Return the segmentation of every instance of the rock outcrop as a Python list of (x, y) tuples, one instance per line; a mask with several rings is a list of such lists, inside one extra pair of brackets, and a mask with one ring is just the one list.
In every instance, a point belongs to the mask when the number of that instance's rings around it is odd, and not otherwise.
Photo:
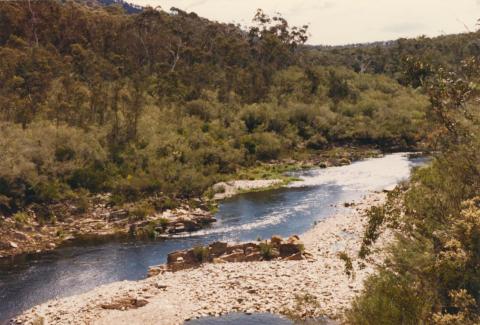
[(24, 213), (25, 219), (21, 223), (12, 218), (5, 218), (0, 216), (0, 258), (18, 255), (25, 253), (38, 253), (51, 250), (73, 240), (107, 240), (111, 238), (130, 236), (144, 238), (167, 237), (178, 233), (197, 231), (216, 221), (213, 215), (204, 204), (200, 203), (201, 208), (194, 208), (185, 203), (181, 204), (178, 208), (169, 209), (164, 211), (153, 211), (143, 216), (138, 216), (126, 209), (113, 208), (105, 203), (97, 203), (89, 210), (77, 215), (72, 214), (74, 207), (69, 210), (63, 205), (58, 208), (59, 213), (65, 213), (62, 218), (55, 218), (54, 222), (43, 223), (36, 210), (31, 209)]
[(200, 209), (193, 209), (186, 207), (176, 209), (174, 210), (168, 210), (160, 214), (157, 214), (146, 220), (138, 223), (132, 224), (130, 229), (130, 233), (137, 234), (145, 233), (150, 236), (152, 235), (162, 237), (169, 237), (170, 235), (196, 231), (201, 229), (216, 221), (212, 214), (208, 211)]
[(252, 243), (230, 244), (223, 242), (216, 242), (204, 247), (196, 247), (191, 249), (173, 252), (168, 255), (166, 264), (157, 266), (149, 267), (148, 276), (154, 276), (164, 272), (174, 272), (197, 267), (205, 263), (212, 263), (216, 264), (238, 262), (250, 262), (270, 260), (301, 260), (312, 256), (304, 251), (304, 246), (298, 236), (294, 235), (286, 240), (278, 236), (274, 236), (269, 240)]

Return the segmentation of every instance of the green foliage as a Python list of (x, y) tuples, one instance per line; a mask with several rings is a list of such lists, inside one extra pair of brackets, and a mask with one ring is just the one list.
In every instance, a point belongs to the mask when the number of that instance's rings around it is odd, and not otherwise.
[(478, 113), (478, 82), (480, 78), (480, 69), (475, 60), (462, 64), (462, 72), (450, 73), (448, 79), (444, 78), (446, 72), (442, 71), (428, 81), (432, 106), (429, 112), (429, 119), (435, 135), (429, 144), (439, 151), (428, 167), (418, 169), (414, 172), (409, 185), (402, 194), (389, 196), (382, 213), (372, 215), (364, 241), (369, 242), (377, 236), (376, 228), (382, 219), (387, 219), (397, 230), (397, 242), (389, 249), (389, 256), (379, 274), (372, 276), (367, 282), (364, 293), (356, 301), (348, 316), (350, 322), (356, 324), (477, 324), (480, 320), (479, 304), (480, 300), (480, 240), (480, 157), (477, 149), (480, 145), (480, 121)]
[(262, 243), (259, 243), (260, 252), (264, 260), (270, 260), (277, 256), (276, 255), (275, 249), (271, 243), (264, 242), (260, 242)]
[(178, 207), (179, 203), (175, 200), (169, 197), (167, 197), (163, 196), (163, 197), (158, 198), (153, 201), (153, 207), (154, 207), (156, 211), (164, 211), (169, 209), (173, 209), (177, 207)]
[(365, 283), (365, 293), (362, 298), (354, 303), (352, 309), (347, 315), (349, 323), (362, 325), (375, 324), (421, 324), (421, 320), (429, 310), (429, 300), (427, 296), (417, 294), (418, 289), (414, 283), (402, 278), (398, 279), (394, 274), (386, 271), (382, 271), (374, 278), (368, 279)]
[(129, 208), (129, 216), (137, 220), (141, 220), (146, 219), (147, 216), (151, 215), (156, 212), (155, 211), (151, 204), (149, 202), (145, 201), (141, 201), (134, 204), (133, 207)]
[[(409, 148), (422, 140), (424, 133), (423, 123), (427, 102), (424, 95), (401, 86), (392, 78), (355, 72), (343, 67), (326, 67), (311, 59), (302, 44), (306, 41), (307, 26), (291, 27), (282, 16), (270, 17), (261, 11), (257, 12), (252, 26), (247, 31), (230, 24), (220, 24), (177, 9), (167, 12), (147, 7), (143, 12), (130, 15), (108, 8), (91, 8), (76, 2), (48, 1), (33, 1), (30, 8), (26, 2), (1, 2), (0, 65), (0, 130), (0, 212), (10, 214), (33, 203), (52, 203), (75, 197), (74, 192), (87, 191), (91, 193), (111, 192), (113, 203), (121, 205), (157, 195), (174, 199), (200, 197), (214, 184), (255, 166), (259, 161), (268, 162), (290, 156), (350, 143), (375, 145), (390, 149)], [(161, 210), (175, 205), (157, 202), (154, 208)], [(31, 29), (31, 11), (36, 14), (35, 28)], [(266, 171), (267, 178), (280, 173)]]
[(359, 258), (365, 258), (370, 252), (370, 246), (377, 240), (380, 235), (381, 227), (384, 222), (385, 218), (385, 212), (383, 206), (372, 206), (367, 213), (368, 223), (365, 232), (363, 236), (363, 240), (362, 245), (359, 252)]
[(296, 320), (300, 322), (304, 321), (306, 311), (313, 311), (319, 308), (321, 308), (321, 304), (316, 296), (308, 293), (303, 294), (295, 294), (295, 303), (292, 309), (285, 310), (285, 314), (289, 319)]
[(13, 220), (18, 224), (23, 225), (28, 224), (29, 220), (29, 217), (27, 213), (23, 212), (18, 212), (13, 215)]
[(134, 236), (138, 238), (150, 239), (152, 240), (156, 239), (158, 235), (157, 228), (158, 226), (156, 222), (152, 221), (147, 224), (148, 225), (143, 226), (139, 229), (136, 229)]
[(453, 35), (444, 35), (433, 38), (423, 36), (407, 39), (403, 38), (388, 42), (378, 42), (342, 47), (326, 47), (318, 46), (315, 50), (308, 53), (310, 59), (324, 66), (342, 66), (350, 68), (357, 72), (364, 73), (386, 74), (397, 79), (402, 83), (417, 87), (429, 76), (435, 73), (435, 69), (442, 67), (449, 71), (455, 70), (462, 60), (479, 55), (480, 49), (478, 45), (478, 32), (473, 32)]
[(319, 134), (312, 136), (307, 142), (306, 146), (310, 149), (317, 150), (325, 149), (327, 148), (329, 144), (327, 139), (323, 136)]
[(75, 202), (77, 207), (77, 212), (82, 213), (86, 213), (88, 210), (91, 204), (90, 203), (89, 195), (88, 191), (84, 190), (80, 190), (76, 192)]
[(256, 160), (262, 161), (266, 161), (273, 160), (279, 158), (282, 149), (282, 145), (279, 139), (275, 134), (271, 133), (263, 132), (265, 133), (258, 133), (252, 136), (247, 137), (247, 141), (245, 145), (248, 149), (247, 148), (248, 152), (256, 157)]
[(346, 252), (340, 252), (336, 255), (345, 263), (345, 274), (346, 274), (350, 277), (355, 277), (355, 276), (352, 259), (351, 258)]
[(201, 263), (207, 261), (209, 256), (209, 248), (207, 247), (198, 246), (193, 248), (193, 253), (197, 262)]
[(300, 253), (304, 253), (305, 252), (305, 248), (304, 244), (297, 244), (297, 247)]
[(158, 218), (158, 223), (162, 228), (166, 228), (170, 222), (170, 220), (165, 218), (160, 218), (159, 220)]
[(283, 180), (287, 182), (294, 180), (294, 178), (286, 175), (287, 172), (297, 170), (301, 168), (301, 164), (268, 164), (260, 163), (254, 167), (246, 168), (239, 169), (233, 177), (239, 179), (253, 180), (260, 179), (279, 179)]

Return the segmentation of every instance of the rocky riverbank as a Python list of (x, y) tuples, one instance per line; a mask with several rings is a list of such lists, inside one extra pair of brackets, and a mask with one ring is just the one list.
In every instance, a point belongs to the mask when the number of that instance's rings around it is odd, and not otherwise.
[(159, 237), (167, 237), (174, 234), (199, 230), (215, 221), (210, 209), (214, 201), (225, 199), (240, 193), (264, 190), (284, 186), (292, 179), (284, 174), (289, 171), (315, 167), (326, 168), (332, 166), (348, 165), (353, 161), (368, 157), (380, 156), (380, 151), (368, 148), (336, 148), (330, 150), (322, 151), (302, 159), (295, 160), (291, 159), (277, 161), (240, 171), (234, 176), (238, 179), (215, 184), (212, 188), (213, 200), (196, 198), (195, 202), (174, 202), (178, 207), (164, 210), (165, 202), (160, 202), (161, 210), (151, 209), (160, 201), (173, 201), (169, 198), (161, 197), (152, 197), (141, 202), (133, 203), (120, 207), (112, 204), (111, 193), (100, 194), (86, 200), (75, 200), (47, 205), (34, 204), (25, 210), (11, 217), (0, 216), (0, 258), (12, 257), (23, 254), (32, 254), (44, 252), (83, 238), (106, 239), (125, 236), (154, 238)]
[[(29, 310), (14, 321), (20, 323), (31, 322), (57, 324), (181, 324), (186, 320), (209, 315), (219, 315), (231, 312), (268, 312), (304, 318), (326, 316), (332, 318), (340, 318), (353, 299), (362, 289), (365, 278), (375, 270), (375, 266), (383, 260), (384, 254), (381, 249), (392, 237), (386, 233), (378, 240), (373, 254), (365, 261), (357, 258), (366, 222), (365, 210), (373, 205), (382, 203), (385, 197), (385, 193), (371, 193), (361, 201), (342, 209), (342, 212), (321, 222), (302, 236), (305, 251), (312, 253), (311, 258), (294, 261), (290, 260), (226, 263), (209, 263), (175, 272), (165, 272), (141, 281), (125, 281), (106, 285), (88, 293), (68, 298), (50, 301)], [(341, 259), (339, 255), (351, 259), (353, 270), (346, 272), (345, 258)]]
[(29, 209), (21, 214), (23, 219), (14, 218), (2, 219), (0, 230), (0, 258), (32, 253), (38, 253), (49, 250), (76, 240), (96, 238), (127, 237), (154, 238), (158, 236), (166, 236), (186, 232), (196, 231), (216, 221), (211, 212), (207, 210), (207, 206), (200, 201), (199, 207), (195, 208), (187, 204), (182, 204), (178, 207), (160, 212), (154, 211), (146, 213), (135, 208), (115, 208), (108, 205), (107, 198), (98, 198), (92, 208), (81, 213), (75, 213), (76, 207), (68, 204), (59, 205), (57, 209), (64, 217), (60, 219), (55, 218), (54, 221), (44, 222), (35, 209)]

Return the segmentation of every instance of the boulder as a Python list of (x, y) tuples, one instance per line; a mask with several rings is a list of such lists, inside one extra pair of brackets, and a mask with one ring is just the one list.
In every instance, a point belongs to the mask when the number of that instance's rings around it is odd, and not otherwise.
[(284, 243), (286, 244), (281, 244), (279, 247), (280, 256), (282, 257), (286, 257), (299, 253), (301, 253), (300, 247), (296, 244), (290, 243)]
[(215, 264), (222, 264), (227, 262), (221, 258), (214, 257), (212, 260), (212, 263)]
[(245, 257), (243, 250), (239, 250), (241, 251), (234, 252), (230, 254), (221, 256), (220, 258), (224, 261), (229, 262), (240, 262), (244, 261)]
[(253, 252), (253, 253), (246, 255), (243, 261), (246, 262), (248, 262), (261, 261), (263, 257), (261, 253), (259, 252)]
[(318, 164), (319, 167), (323, 169), (327, 168), (328, 166), (326, 162), (322, 162)]
[(178, 258), (180, 257), (184, 258), (182, 257), (186, 254), (182, 251), (178, 251), (170, 253), (167, 256), (167, 263), (173, 263), (177, 262)]
[(343, 166), (344, 165), (350, 165), (352, 163), (351, 160), (350, 160), (347, 158), (341, 158), (338, 162), (338, 164)]
[(186, 231), (186, 228), (184, 223), (176, 223), (174, 227), (174, 232), (177, 233)]
[(193, 250), (194, 249), (191, 250), (174, 252), (167, 255), (167, 264), (170, 270), (171, 267), (175, 269), (176, 270), (188, 268), (197, 266), (200, 262), (197, 258)]
[(32, 239), (26, 234), (18, 231), (14, 231), (12, 234), (15, 239), (21, 241), (29, 241)]
[(293, 235), (291, 236), (287, 239), (287, 243), (295, 244), (295, 243), (299, 242), (300, 239), (298, 235)]
[(279, 249), (275, 248), (272, 248), (271, 251), (271, 259), (275, 259), (279, 257), (281, 257), (281, 255)]
[(254, 250), (258, 250), (258, 244), (256, 243), (243, 243), (245, 244), (235, 245), (234, 247), (239, 249), (243, 249), (245, 251), (253, 249)]
[(116, 220), (126, 218), (128, 215), (128, 211), (122, 209), (122, 210), (111, 211), (108, 217), (108, 220)]
[(271, 239), (271, 243), (276, 246), (280, 245), (282, 243), (283, 239), (279, 236), (272, 236)]
[(149, 267), (147, 275), (148, 277), (152, 277), (163, 273), (166, 271), (166, 267), (163, 265), (158, 265), (160, 266), (155, 266)]
[(209, 253), (214, 256), (219, 256), (225, 253), (227, 249), (228, 245), (227, 243), (223, 242), (215, 242), (209, 245)]
[(293, 261), (299, 260), (303, 260), (304, 258), (301, 252), (298, 252), (298, 253), (291, 255), (285, 258), (284, 259), (284, 260)]

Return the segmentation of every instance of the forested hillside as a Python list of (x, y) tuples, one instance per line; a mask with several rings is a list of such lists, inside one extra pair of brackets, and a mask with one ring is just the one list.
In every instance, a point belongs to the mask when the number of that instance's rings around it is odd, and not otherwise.
[(480, 54), (480, 42), (477, 31), (462, 34), (441, 36), (433, 38), (422, 36), (411, 39), (401, 39), (393, 41), (333, 47), (311, 47), (315, 50), (309, 52), (309, 59), (318, 64), (332, 66), (346, 66), (357, 72), (364, 72), (378, 74), (386, 74), (394, 78), (404, 85), (410, 85), (414, 87), (419, 87), (424, 79), (433, 75), (436, 69), (441, 68), (454, 71), (458, 70), (462, 61), (473, 56), (477, 58)]
[(307, 27), (291, 27), (283, 17), (268, 17), (260, 10), (255, 16), (250, 29), (244, 30), (232, 24), (220, 24), (174, 8), (169, 12), (147, 8), (139, 14), (128, 14), (119, 6), (93, 7), (70, 1), (64, 3), (53, 1), (0, 2), (0, 118), (2, 125), (0, 132), (0, 207), (7, 215), (32, 202), (48, 203), (85, 193), (112, 191), (118, 194), (119, 202), (158, 192), (172, 196), (189, 197), (200, 195), (213, 183), (236, 171), (241, 166), (248, 167), (256, 163), (344, 144), (370, 145), (393, 150), (415, 147), (424, 136), (423, 125), (426, 97), (416, 90), (403, 86), (388, 76), (356, 72), (346, 67), (332, 67), (316, 63), (303, 45), (307, 38)]

